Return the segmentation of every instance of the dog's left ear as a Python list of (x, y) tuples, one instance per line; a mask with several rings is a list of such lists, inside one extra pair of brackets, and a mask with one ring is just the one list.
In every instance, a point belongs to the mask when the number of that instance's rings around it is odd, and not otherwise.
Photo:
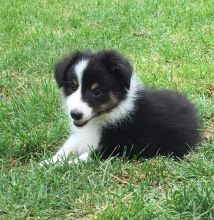
[(122, 84), (125, 88), (129, 89), (130, 87), (130, 83), (132, 75), (132, 67), (128, 60), (123, 57), (118, 53), (114, 50), (105, 50), (100, 53), (103, 53), (103, 60), (102, 60), (111, 73), (115, 74), (118, 79)]

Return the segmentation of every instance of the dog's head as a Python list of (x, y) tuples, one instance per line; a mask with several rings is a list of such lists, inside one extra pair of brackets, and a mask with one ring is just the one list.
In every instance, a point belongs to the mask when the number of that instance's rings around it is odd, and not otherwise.
[(88, 121), (105, 113), (110, 111), (120, 103), (126, 96), (130, 86), (130, 82), (132, 74), (132, 68), (128, 61), (115, 51), (111, 50), (104, 50), (94, 53), (89, 51), (77, 52), (63, 59), (56, 65), (55, 72), (55, 78), (59, 87), (63, 90), (66, 105), (75, 125), (82, 128)]

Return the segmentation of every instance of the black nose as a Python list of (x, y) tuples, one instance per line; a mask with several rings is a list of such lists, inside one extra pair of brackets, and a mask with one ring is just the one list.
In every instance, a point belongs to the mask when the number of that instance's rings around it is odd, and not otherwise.
[(75, 120), (80, 120), (82, 117), (82, 113), (77, 110), (74, 110), (70, 112), (71, 117)]

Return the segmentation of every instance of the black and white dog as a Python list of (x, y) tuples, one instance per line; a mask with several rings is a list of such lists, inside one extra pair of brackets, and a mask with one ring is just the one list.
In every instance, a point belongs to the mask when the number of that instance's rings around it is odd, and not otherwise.
[(78, 160), (87, 160), (92, 148), (104, 159), (114, 156), (123, 156), (141, 158), (148, 158), (158, 155), (169, 155), (181, 157), (186, 153), (197, 143), (199, 136), (199, 121), (195, 107), (182, 95), (176, 92), (167, 90), (154, 91), (139, 85), (132, 75), (133, 71), (129, 61), (113, 50), (102, 50), (104, 51), (93, 52), (87, 51), (81, 52), (77, 52), (63, 59), (56, 65), (55, 74), (55, 78), (58, 85), (63, 91), (65, 104), (69, 117), (73, 123), (71, 135), (59, 151), (55, 155), (52, 159), (42, 162), (42, 164), (52, 162), (62, 162), (71, 152), (79, 155)]

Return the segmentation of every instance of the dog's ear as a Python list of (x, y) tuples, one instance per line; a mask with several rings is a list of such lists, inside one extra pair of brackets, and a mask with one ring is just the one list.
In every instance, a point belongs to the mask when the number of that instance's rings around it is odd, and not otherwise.
[(67, 56), (69, 57), (66, 57), (59, 61), (55, 66), (55, 71), (54, 73), (55, 79), (57, 83), (59, 88), (62, 87), (65, 76), (65, 74), (70, 66), (71, 61), (72, 57), (71, 56)]
[(130, 83), (132, 75), (132, 67), (128, 60), (126, 59), (114, 50), (105, 50), (101, 52), (103, 56), (102, 61), (104, 63), (111, 73), (115, 74), (118, 79), (125, 88), (129, 89), (130, 87)]

